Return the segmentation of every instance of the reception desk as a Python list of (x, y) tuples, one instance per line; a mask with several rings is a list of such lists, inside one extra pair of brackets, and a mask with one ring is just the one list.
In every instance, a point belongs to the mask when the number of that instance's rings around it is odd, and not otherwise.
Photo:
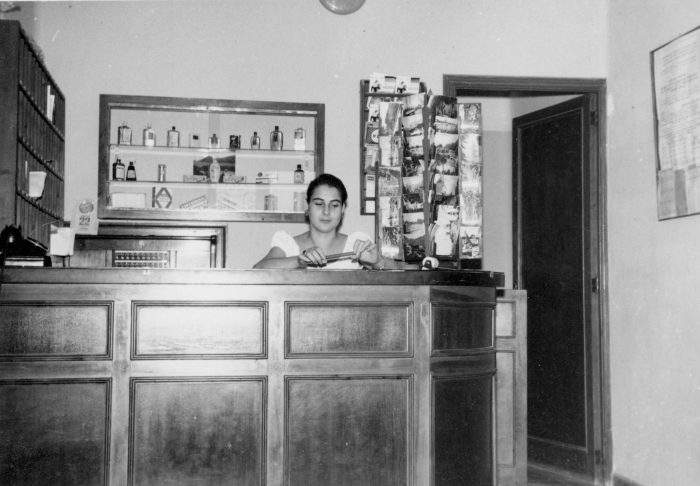
[[(497, 421), (495, 308), (503, 274), (484, 271), (288, 271), (61, 269), (4, 269), (0, 291), (0, 484), (133, 485), (287, 485), (292, 486), (493, 485), (498, 479)], [(511, 431), (504, 451), (509, 455), (516, 440)], [(511, 389), (509, 406), (518, 403)]]

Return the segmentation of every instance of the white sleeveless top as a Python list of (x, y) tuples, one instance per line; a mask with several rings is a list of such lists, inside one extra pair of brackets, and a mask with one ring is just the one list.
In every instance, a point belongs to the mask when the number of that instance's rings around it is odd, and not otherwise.
[[(274, 233), (271, 242), (271, 246), (280, 248), (284, 252), (286, 257), (299, 256), (300, 252), (300, 248), (293, 236), (286, 232), (281, 230)], [(358, 262), (347, 259), (332, 262), (327, 264), (323, 269), (362, 269), (362, 265)], [(354, 232), (348, 236), (342, 252), (348, 252), (353, 250), (355, 241), (371, 241), (371, 238), (366, 234), (362, 232)], [(311, 268), (318, 268), (316, 267), (308, 267)]]

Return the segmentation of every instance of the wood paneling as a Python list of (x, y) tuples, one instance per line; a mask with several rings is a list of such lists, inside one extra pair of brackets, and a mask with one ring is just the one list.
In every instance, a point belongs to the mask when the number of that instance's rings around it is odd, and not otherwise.
[(497, 461), (499, 466), (514, 467), (515, 451), (514, 452), (515, 436), (514, 417), (515, 377), (514, 358), (513, 353), (505, 352), (499, 352), (496, 357), (497, 365), (497, 374), (496, 378), (497, 384), (496, 409), (497, 423)]
[(109, 451), (109, 410), (111, 381), (107, 379), (95, 380), (34, 380), (0, 381), (0, 484), (18, 486), (57, 485), (107, 485)]
[(129, 485), (180, 485), (189, 484), (258, 486), (265, 484), (264, 476), (265, 466), (266, 378), (226, 379), (191, 379), (132, 379), (129, 463), (130, 467)]
[(133, 327), (133, 359), (193, 358), (253, 357), (258, 358), (265, 357), (266, 351), (267, 302), (240, 303), (134, 302), (133, 307), (134, 322)]
[(399, 303), (337, 302), (320, 305), (309, 303), (287, 303), (287, 357), (304, 356), (316, 354), (346, 356), (359, 355), (408, 356), (412, 355), (412, 335), (413, 307), (411, 302)]
[[(17, 358), (0, 360), (0, 440), (3, 464), (36, 462), (53, 474), (65, 474), (66, 484), (157, 485), (205, 484), (363, 486), (417, 486), (445, 484), (492, 485), (496, 457), (493, 388), (497, 348), (485, 345), (493, 341), (494, 287), (464, 284), (473, 274), (458, 272), (308, 272), (226, 271), (70, 269), (5, 269), (0, 307), (22, 306), (31, 334), (39, 329), (49, 345), (65, 351), (70, 340), (95, 340), (89, 332), (53, 326), (72, 311), (72, 320), (97, 328), (110, 349), (110, 359), (85, 359), (85, 354), (68, 355), (63, 361)], [(38, 475), (15, 481), (15, 470), (3, 472), (18, 484), (42, 484)], [(66, 307), (60, 320), (47, 312), (48, 304)], [(38, 460), (44, 443), (54, 457)], [(20, 436), (23, 449), (4, 438)], [(72, 470), (74, 460), (86, 464), (83, 471)], [(73, 452), (80, 439), (91, 445)], [(100, 310), (83, 312), (87, 303)], [(440, 342), (445, 349), (433, 350), (434, 342)], [(44, 430), (60, 432), (47, 437)]]
[(496, 388), (497, 446), (497, 476), (499, 486), (526, 486), (527, 482), (527, 332), (527, 294), (525, 290), (501, 290), (498, 295), (496, 309), (496, 359), (497, 365)]
[(433, 442), (434, 486), (460, 486), (469, 485), (478, 486), (493, 485), (492, 455), (484, 452), (492, 450), (493, 441), (492, 432), (492, 374), (478, 376), (448, 377), (433, 377), (433, 419), (434, 433)]
[(113, 320), (112, 302), (102, 302), (48, 303), (41, 301), (0, 303), (0, 360), (13, 359), (66, 359), (110, 359), (112, 354), (111, 343)]
[(431, 303), (431, 309), (433, 332), (433, 339), (432, 343), (433, 355), (448, 354), (459, 354), (480, 349), (493, 347), (494, 341), (493, 317), (494, 313), (493, 307), (470, 305), (452, 305), (440, 303)]
[(285, 485), (293, 486), (327, 485), (340, 486), (401, 486), (409, 484), (409, 476), (411, 424), (412, 380), (406, 376), (392, 377), (388, 376), (360, 377), (345, 376), (321, 378), (288, 378), (286, 387), (287, 403), (287, 418), (286, 441), (287, 449)]

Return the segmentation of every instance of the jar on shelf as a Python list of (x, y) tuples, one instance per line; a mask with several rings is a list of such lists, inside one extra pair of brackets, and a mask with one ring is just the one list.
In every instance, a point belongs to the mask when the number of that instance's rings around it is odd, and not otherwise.
[(167, 132), (167, 146), (170, 147), (179, 147), (180, 145), (180, 132), (176, 130), (175, 126), (173, 126), (172, 129)]
[(279, 130), (279, 126), (275, 126), (274, 130), (270, 132), (270, 150), (283, 150), (283, 133)]
[(121, 126), (118, 127), (118, 139), (117, 143), (121, 145), (131, 145), (132, 141), (132, 133), (131, 128), (127, 126), (126, 122), (123, 122)]
[(146, 128), (143, 131), (143, 145), (147, 147), (154, 147), (156, 138), (155, 131), (152, 127), (151, 124), (147, 124)]

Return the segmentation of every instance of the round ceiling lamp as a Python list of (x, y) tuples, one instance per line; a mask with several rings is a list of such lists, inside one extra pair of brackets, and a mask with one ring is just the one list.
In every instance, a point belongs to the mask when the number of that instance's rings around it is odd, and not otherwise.
[(365, 2), (365, 0), (320, 0), (321, 4), (327, 9), (332, 12), (336, 14), (344, 15), (352, 13), (358, 10)]

